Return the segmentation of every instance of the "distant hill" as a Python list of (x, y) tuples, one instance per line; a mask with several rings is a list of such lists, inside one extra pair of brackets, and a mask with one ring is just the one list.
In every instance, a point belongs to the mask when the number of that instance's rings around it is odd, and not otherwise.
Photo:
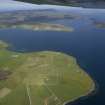
[(19, 1), (26, 2), (38, 4), (55, 4), (58, 5), (56, 4), (61, 5), (68, 5), (72, 3), (69, 3), (73, 1), (70, 0), (16, 0)]
[(26, 2), (40, 4), (54, 4), (58, 5), (56, 4), (63, 5), (70, 5), (78, 3), (89, 2), (94, 2), (101, 1), (105, 1), (105, 0), (16, 0), (19, 1)]

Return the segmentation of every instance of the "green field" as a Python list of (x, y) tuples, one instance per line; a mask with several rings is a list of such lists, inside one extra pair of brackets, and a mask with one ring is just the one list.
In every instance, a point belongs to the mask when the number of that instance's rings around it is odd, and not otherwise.
[(78, 65), (76, 61), (76, 59), (71, 56), (58, 52), (44, 51), (40, 52), (24, 53), (13, 52), (6, 49), (7, 48), (7, 44), (2, 41), (0, 43), (0, 105), (63, 105), (65, 102), (72, 101), (82, 96), (86, 95), (95, 89), (95, 85), (93, 81), (88, 74), (83, 71)]

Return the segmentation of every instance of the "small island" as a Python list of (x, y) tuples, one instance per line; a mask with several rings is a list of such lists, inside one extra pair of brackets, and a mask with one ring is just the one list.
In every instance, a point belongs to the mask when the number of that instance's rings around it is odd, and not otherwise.
[(95, 28), (105, 29), (105, 22), (98, 22), (94, 23), (96, 22), (92, 23), (97, 27)]
[(2, 41), (0, 41), (0, 105), (65, 105), (66, 103), (74, 101), (79, 98), (83, 96), (85, 96), (92, 92), (95, 88), (95, 84), (91, 77), (83, 70), (81, 69), (77, 63), (75, 58), (66, 54), (60, 52), (46, 51), (34, 52), (26, 53), (28, 52), (22, 53), (10, 51), (6, 49), (8, 44)]

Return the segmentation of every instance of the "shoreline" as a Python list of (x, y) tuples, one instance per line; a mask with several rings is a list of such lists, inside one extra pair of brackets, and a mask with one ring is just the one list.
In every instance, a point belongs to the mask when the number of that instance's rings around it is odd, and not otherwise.
[[(89, 74), (90, 73), (88, 73), (83, 69), (82, 68), (78, 62), (77, 61), (76, 57), (72, 56), (74, 55), (67, 54), (65, 55), (71, 56), (75, 61), (78, 66), (85, 74), (89, 76), (89, 77), (92, 81), (90, 82), (92, 82), (91, 87), (84, 95), (81, 95), (71, 100), (66, 101), (62, 104), (65, 105), (74, 103), (78, 101), (81, 101), (81, 99), (87, 98), (97, 93), (97, 92), (99, 88), (99, 86), (97, 82), (93, 79), (92, 78)], [(45, 51), (35, 51), (36, 53), (39, 52), (47, 52)], [(59, 52), (57, 51), (59, 53), (66, 54), (63, 52)], [(17, 51), (13, 51), (11, 52), (15, 52)], [(6, 49), (8, 50), (7, 47)], [(51, 52), (52, 52), (54, 51), (50, 51)], [(11, 51), (10, 49), (9, 51)], [(56, 52), (55, 50), (54, 53), (55, 52)], [(23, 53), (22, 51), (21, 53)], [(26, 53), (27, 53), (27, 52), (26, 51)], [(49, 51), (48, 51), (48, 52), (49, 52)]]
[(95, 86), (95, 88), (91, 88), (91, 90), (89, 92), (88, 91), (86, 95), (81, 95), (81, 96), (70, 101), (70, 100), (66, 102), (63, 103), (63, 105), (69, 105), (70, 104), (71, 105), (77, 102), (89, 97), (95, 95), (98, 91), (99, 87), (96, 83)]
[(77, 102), (89, 97), (94, 95), (98, 92), (99, 88), (99, 86), (97, 82), (93, 79), (92, 78), (89, 74), (89, 73), (86, 72), (80, 65), (77, 60), (75, 56), (68, 54), (66, 54), (74, 58), (75, 59), (77, 64), (82, 70), (84, 72), (90, 77), (93, 82), (92, 86), (89, 90), (85, 95), (82, 95), (78, 97), (71, 100), (69, 100), (63, 103), (63, 105), (67, 105), (70, 104), (71, 105)]
[[(81, 100), (81, 99), (87, 98), (94, 95), (98, 92), (99, 89), (99, 86), (98, 83), (90, 76), (89, 73), (85, 71), (80, 65), (80, 64), (77, 62), (77, 58), (74, 56), (70, 54), (64, 53), (64, 52), (59, 52), (59, 51), (52, 51), (52, 50), (50, 52), (58, 52), (59, 53), (65, 54), (73, 58), (76, 61), (76, 63), (78, 66), (85, 74), (88, 75), (90, 79), (92, 80), (92, 85), (91, 88), (88, 90), (88, 92), (85, 93), (84, 95), (79, 96), (77, 98), (74, 98), (75, 99), (69, 100), (63, 103), (62, 105), (68, 105), (68, 104), (71, 104)], [(35, 51), (36, 53), (39, 53), (39, 52), (46, 52), (47, 50), (43, 50), (43, 51)], [(21, 53), (24, 53), (24, 52), (21, 52)], [(48, 51), (49, 52), (49, 51)], [(30, 52), (29, 53), (30, 53)]]

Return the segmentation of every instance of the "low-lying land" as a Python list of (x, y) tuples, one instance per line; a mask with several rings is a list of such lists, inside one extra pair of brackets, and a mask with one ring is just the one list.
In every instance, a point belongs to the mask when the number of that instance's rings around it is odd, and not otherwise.
[(40, 4), (48, 4), (61, 5), (72, 6), (70, 5), (75, 6), (77, 5), (78, 7), (79, 3), (86, 3), (91, 2), (95, 4), (98, 2), (100, 2), (105, 1), (105, 0), (15, 0), (18, 1), (27, 2), (31, 3)]
[(98, 23), (94, 23), (94, 25), (98, 28), (100, 28), (105, 29), (105, 22), (100, 22)]
[(73, 28), (71, 27), (67, 27), (63, 25), (57, 24), (43, 23), (35, 23), (33, 24), (1, 24), (0, 27), (2, 29), (9, 28), (16, 29), (16, 28), (29, 30), (38, 31), (67, 31), (65, 32), (70, 31), (68, 32), (73, 31)]
[(76, 19), (80, 17), (81, 16), (75, 15), (77, 14), (69, 13), (69, 14), (65, 12), (61, 12), (54, 9), (45, 9), (41, 10), (40, 9), (36, 10), (26, 10), (28, 11), (24, 10), (8, 12), (2, 12), (0, 15), (0, 24), (12, 24), (23, 23), (32, 22), (30, 23), (37, 22), (45, 22), (45, 21), (47, 22), (55, 20), (66, 19)]
[(72, 5), (74, 1), (75, 0), (70, 1), (72, 0), (15, 0), (18, 1), (27, 2), (31, 3), (40, 4), (48, 4), (61, 5)]
[[(0, 80), (0, 105), (62, 105), (69, 101), (72, 101), (80, 97), (92, 92), (95, 88), (95, 85), (93, 81), (90, 76), (79, 67), (76, 61), (73, 57), (59, 52), (45, 51), (40, 52), (22, 53), (14, 52), (7, 50), (5, 46), (4, 49), (0, 47), (0, 76), (3, 75), (1, 74), (6, 75), (7, 71), (11, 73), (8, 75), (8, 78)], [(3, 48), (4, 42), (0, 44)]]

